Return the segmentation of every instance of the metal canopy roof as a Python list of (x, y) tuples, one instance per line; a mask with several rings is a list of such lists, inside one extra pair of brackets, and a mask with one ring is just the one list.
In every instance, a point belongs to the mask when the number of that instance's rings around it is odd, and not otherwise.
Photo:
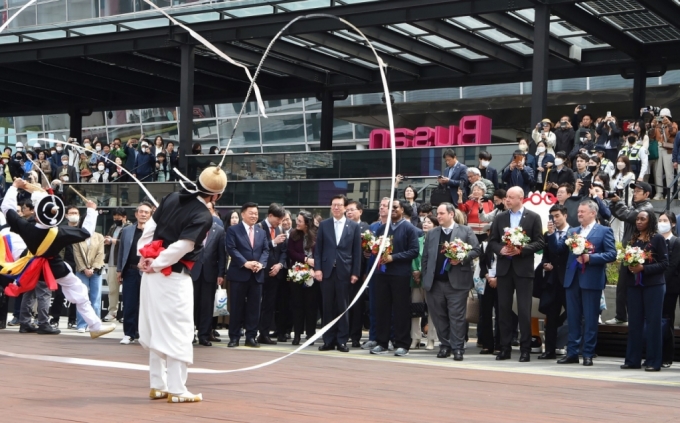
[[(168, 9), (169, 13), (186, 23), (234, 59), (255, 67), (272, 37), (295, 16), (324, 12), (345, 18), (365, 32), (387, 64), (391, 89), (402, 90), (480, 85), (531, 80), (532, 69), (534, 5), (540, 2), (551, 6), (549, 78), (555, 79), (614, 74), (630, 75), (641, 62), (651, 74), (680, 67), (680, 57), (674, 53), (680, 45), (680, 4), (670, 0), (422, 0), (243, 0), (226, 2), (202, 3)], [(153, 10), (112, 17), (6, 30), (0, 37), (0, 115), (61, 112), (75, 107), (105, 110), (178, 104), (180, 83), (180, 45), (196, 42)], [(336, 20), (317, 18), (297, 22), (273, 48), (258, 82), (265, 99), (312, 96), (325, 89), (354, 93), (382, 91), (375, 58), (362, 39)], [(201, 45), (196, 49), (195, 102), (241, 102), (249, 84), (242, 70), (219, 59)]]

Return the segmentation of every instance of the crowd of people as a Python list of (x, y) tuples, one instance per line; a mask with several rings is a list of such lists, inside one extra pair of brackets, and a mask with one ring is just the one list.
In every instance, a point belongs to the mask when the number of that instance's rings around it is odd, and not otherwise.
[[(540, 121), (529, 138), (520, 138), (511, 162), (499, 171), (492, 167), (492, 154), (482, 150), (477, 166), (465, 166), (451, 148), (442, 152), (446, 168), (437, 178), (439, 185), (428, 202), (418, 202), (418, 191), (411, 185), (396, 190), (400, 200), (381, 199), (377, 222), (362, 222), (363, 204), (340, 195), (332, 197), (328, 220), (304, 210), (293, 216), (280, 204), (271, 204), (260, 222), (257, 203), (247, 203), (221, 217), (209, 200), (206, 204), (214, 219), (191, 273), (193, 279), (195, 343), (206, 346), (221, 341), (212, 307), (217, 286), (227, 287), (229, 302), (228, 347), (253, 347), (288, 342), (296, 345), (316, 334), (319, 316), (323, 325), (338, 319), (323, 335), (319, 351), (361, 348), (376, 354), (406, 355), (413, 349), (433, 350), (439, 340), (437, 357), (464, 360), (470, 320), (476, 321), (479, 353), (496, 355), (496, 360), (511, 359), (513, 345), (520, 348), (519, 362), (529, 362), (533, 351), (541, 359), (558, 359), (557, 363), (593, 365), (607, 265), (617, 260), (617, 241), (622, 248), (637, 247), (646, 254), (644, 262), (620, 266), (616, 295), (616, 317), (604, 323), (629, 325), (625, 367), (656, 371), (672, 362), (672, 334), (675, 310), (680, 294), (680, 242), (677, 237), (677, 218), (673, 213), (655, 214), (651, 200), (674, 194), (680, 135), (668, 109), (643, 108), (639, 121), (620, 123), (611, 115), (594, 119), (579, 105), (572, 116), (563, 116), (558, 122)], [(109, 146), (96, 140), (42, 149), (39, 143), (26, 150), (18, 143), (16, 152), (6, 151), (2, 157), (5, 183), (30, 173), (34, 183), (59, 188), (59, 181), (126, 181), (123, 167), (142, 181), (173, 181), (171, 169), (179, 164), (174, 144), (157, 137), (153, 143), (131, 139), (124, 145), (117, 139)], [(114, 223), (108, 231), (67, 247), (60, 253), (87, 289), (96, 313), (100, 311), (103, 273), (109, 286), (109, 310), (105, 320), (123, 320), (124, 334), (121, 344), (133, 344), (139, 338), (140, 258), (135, 247), (156, 207), (144, 201), (135, 208), (135, 223), (130, 223), (124, 208), (113, 210)], [(38, 317), (35, 324), (23, 313), (19, 297), (11, 325), (20, 325), (20, 332), (58, 333), (63, 294), (55, 290), (52, 309), (48, 311), (49, 291), (38, 292)], [(548, 191), (557, 200), (545, 217), (524, 208), (524, 199), (533, 191)], [(386, 234), (391, 239), (388, 253), (379, 256), (365, 245), (367, 237)], [(442, 246), (457, 240), (470, 247), (461, 259), (449, 258)], [(364, 297), (342, 316), (377, 260), (377, 266)], [(537, 298), (545, 320), (544, 340), (531, 314), (533, 298)], [(529, 240), (520, 246), (507, 242), (507, 232), (520, 228)], [(29, 221), (35, 213), (30, 199), (19, 203), (16, 212)], [(82, 221), (77, 207), (66, 207), (67, 225), (78, 227)], [(299, 267), (310, 268), (310, 279), (298, 284), (288, 272)], [(589, 241), (590, 249), (576, 254), (568, 241), (579, 236)], [(481, 302), (478, 314), (471, 319), (468, 305), (471, 289)], [(69, 317), (69, 327), (84, 333), (88, 326), (78, 314)], [(560, 344), (557, 331), (566, 324), (569, 340)], [(543, 254), (539, 265), (534, 264), (536, 254)], [(368, 328), (368, 338), (362, 343), (363, 330)], [(91, 151), (113, 159), (109, 163)], [(404, 184), (404, 177), (397, 176), (396, 185)], [(643, 342), (647, 359), (642, 363)], [(200, 144), (191, 153), (200, 154)]]

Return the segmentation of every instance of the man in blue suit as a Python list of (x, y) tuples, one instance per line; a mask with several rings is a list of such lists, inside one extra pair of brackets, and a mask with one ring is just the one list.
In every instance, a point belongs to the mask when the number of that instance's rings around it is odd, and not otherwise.
[(443, 153), (443, 158), (445, 161), (447, 166), (442, 174), (437, 178), (439, 183), (449, 189), (451, 197), (451, 201), (455, 208), (457, 206), (459, 201), (458, 194), (458, 188), (465, 192), (467, 177), (467, 166), (457, 160), (456, 154), (453, 149), (446, 149)]
[[(565, 239), (575, 233), (582, 235), (593, 244), (594, 253), (577, 256), (570, 252), (567, 261), (567, 268), (564, 280), (564, 285), (566, 293), (567, 315), (569, 332), (566, 356), (556, 362), (560, 364), (579, 364), (579, 345), (583, 337), (583, 366), (592, 366), (597, 340), (601, 292), (605, 288), (606, 278), (605, 272), (607, 263), (615, 261), (617, 253), (612, 229), (597, 224), (598, 205), (593, 201), (589, 199), (583, 201), (578, 208), (578, 215), (579, 227), (569, 229), (565, 237), (548, 237), (550, 249), (556, 251), (568, 251)], [(584, 323), (584, 329), (582, 334), (582, 319)]]
[[(357, 223), (345, 217), (345, 210), (349, 200), (343, 195), (335, 195), (331, 201), (331, 209), (332, 217), (323, 221), (319, 225), (314, 253), (314, 262), (315, 278), (321, 285), (321, 289), (323, 305), (323, 324), (327, 324), (346, 310), (349, 304), (350, 285), (357, 283), (361, 272), (361, 261), (362, 257), (360, 228)], [(336, 324), (331, 327), (323, 336), (324, 344), (318, 348), (321, 352), (337, 348), (340, 352), (348, 352), (347, 342), (349, 338), (349, 313), (345, 313)]]
[(256, 339), (260, 313), (260, 307), (262, 296), (262, 285), (264, 281), (264, 273), (262, 269), (267, 265), (269, 253), (269, 246), (264, 230), (256, 224), (259, 216), (257, 204), (252, 202), (242, 204), (241, 211), (242, 223), (228, 227), (226, 238), (226, 247), (231, 260), (227, 272), (227, 277), (230, 282), (231, 307), (229, 331), (230, 342), (227, 347), (238, 347), (241, 329), (245, 325), (246, 347), (260, 348)]

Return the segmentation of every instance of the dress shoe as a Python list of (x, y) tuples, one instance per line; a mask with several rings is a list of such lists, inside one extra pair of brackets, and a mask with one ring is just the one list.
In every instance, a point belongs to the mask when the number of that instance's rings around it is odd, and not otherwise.
[(569, 356), (567, 355), (557, 361), (557, 364), (578, 364), (579, 362), (579, 357), (577, 356)]
[(319, 347), (318, 348), (319, 351), (328, 351), (333, 350), (335, 349), (335, 345), (327, 344), (324, 343), (324, 344)]
[(227, 346), (229, 348), (234, 348), (239, 346), (239, 340), (235, 339), (234, 340), (230, 340)]
[(528, 352), (521, 352), (520, 357), (518, 361), (523, 363), (524, 362), (530, 362), (531, 358), (530, 357), (530, 353)]
[(277, 335), (277, 342), (287, 342), (288, 338), (286, 335), (287, 334)]
[(300, 343), (301, 337), (299, 335), (295, 335), (291, 344), (296, 346), (301, 344)]
[(205, 346), (212, 346), (212, 344), (209, 340), (205, 339), (200, 339), (198, 342), (198, 344)]
[(531, 353), (541, 353), (542, 349), (542, 340), (540, 336), (532, 336), (531, 344), (530, 349), (531, 347)]
[(215, 336), (211, 334), (209, 338), (209, 341), (216, 342), (220, 342), (222, 341), (221, 338), (215, 337)]
[(212, 337), (218, 338), (219, 336), (220, 338), (220, 334), (217, 330), (213, 330), (212, 333)]
[(592, 366), (593, 364), (592, 357), (584, 357), (583, 360), (583, 366)]
[(95, 339), (107, 334), (115, 330), (116, 326), (116, 324), (110, 323), (101, 324), (101, 325), (99, 330), (90, 330), (90, 335), (92, 339)]
[(182, 394), (174, 394), (168, 393), (168, 398), (167, 403), (179, 403), (198, 402), (202, 402), (202, 394), (197, 394), (195, 395), (189, 392), (186, 392)]
[(556, 354), (553, 352), (545, 352), (536, 357), (539, 359), (556, 359)]
[(268, 336), (262, 336), (262, 335), (258, 337), (257, 340), (260, 344), (271, 345), (276, 345), (277, 343), (278, 342), (273, 340)]
[(360, 348), (361, 346), (361, 342), (357, 340), (351, 342), (353, 343), (351, 344), (352, 348)]
[(7, 323), (7, 322), (3, 320), (1, 321), (0, 322), (0, 329), (6, 329)]
[(337, 346), (337, 350), (341, 352), (348, 352), (350, 351), (349, 346), (348, 348), (346, 344), (341, 344)]
[(62, 332), (58, 329), (54, 328), (48, 323), (43, 323), (38, 327), (36, 331), (38, 334), (57, 335), (61, 333)]
[(198, 339), (196, 335), (195, 334), (192, 342), (192, 344), (196, 344), (198, 343)]
[(646, 372), (656, 372), (660, 371), (660, 368), (656, 368), (652, 366), (646, 366), (645, 369)]
[(33, 333), (37, 332), (37, 327), (31, 324), (20, 324), (19, 334), (20, 333)]
[(447, 347), (441, 347), (439, 353), (437, 354), (437, 358), (447, 358), (451, 356), (451, 349)]
[(496, 357), (496, 360), (507, 360), (511, 358), (511, 351), (508, 349), (502, 349)]
[(633, 369), (640, 369), (643, 367), (638, 365), (638, 366), (626, 364), (624, 364), (620, 366), (620, 369), (626, 370)]
[(247, 347), (254, 348), (260, 348), (260, 344), (254, 339), (250, 338), (252, 339), (246, 339), (245, 344), (243, 344)]
[(463, 351), (461, 350), (456, 350), (454, 351), (453, 352), (453, 360), (456, 361), (463, 361)]
[(488, 355), (493, 354), (493, 350), (491, 349), (486, 349), (484, 348), (480, 350), (480, 354), (484, 355)]

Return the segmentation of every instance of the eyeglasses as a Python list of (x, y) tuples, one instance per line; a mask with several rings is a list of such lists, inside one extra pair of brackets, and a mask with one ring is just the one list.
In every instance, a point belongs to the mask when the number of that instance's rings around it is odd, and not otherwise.
[(339, 208), (343, 207), (343, 204), (332, 204), (331, 207), (334, 208)]

